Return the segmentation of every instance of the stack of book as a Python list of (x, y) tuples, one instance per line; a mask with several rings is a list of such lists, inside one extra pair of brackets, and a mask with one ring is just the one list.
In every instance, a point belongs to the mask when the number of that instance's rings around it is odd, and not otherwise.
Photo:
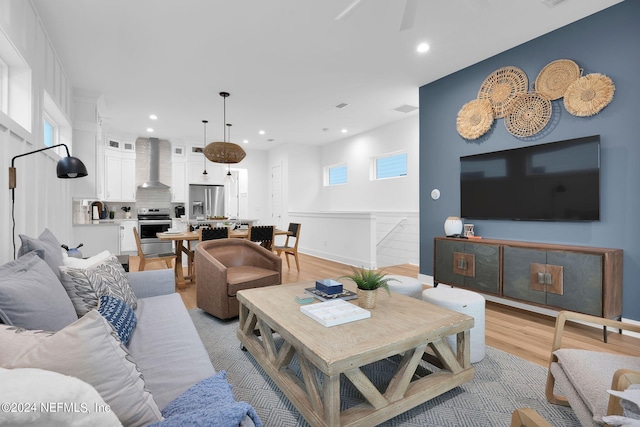
[(306, 288), (305, 291), (320, 301), (340, 300), (351, 300), (357, 298), (357, 294), (351, 291), (344, 289), (341, 283), (330, 279), (317, 280), (315, 287)]

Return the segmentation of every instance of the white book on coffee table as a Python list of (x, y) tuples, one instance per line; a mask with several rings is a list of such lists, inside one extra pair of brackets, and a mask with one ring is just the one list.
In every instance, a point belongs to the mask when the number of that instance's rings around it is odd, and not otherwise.
[(326, 327), (329, 327), (368, 318), (371, 316), (371, 312), (341, 299), (337, 299), (324, 302), (301, 306), (300, 311)]

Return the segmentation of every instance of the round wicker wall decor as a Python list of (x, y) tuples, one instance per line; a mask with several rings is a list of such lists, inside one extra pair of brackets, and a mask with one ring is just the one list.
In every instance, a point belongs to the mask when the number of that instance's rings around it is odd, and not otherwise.
[(570, 114), (581, 117), (590, 116), (596, 114), (609, 104), (613, 98), (615, 87), (611, 79), (604, 75), (597, 73), (593, 73), (582, 77), (570, 84), (564, 95), (564, 103), (565, 107)]
[(509, 106), (517, 95), (528, 91), (528, 79), (524, 71), (517, 67), (511, 66), (507, 66), (499, 69), (490, 74), (483, 82), (479, 91), (477, 98), (482, 99), (487, 99), (491, 102), (495, 118), (500, 118), (505, 117), (509, 110)]
[(485, 134), (491, 127), (494, 121), (494, 115), (491, 103), (488, 99), (476, 99), (467, 103), (462, 107), (457, 116), (456, 125), (458, 132), (463, 138), (471, 140), (476, 139)]
[(576, 62), (566, 59), (560, 59), (552, 62), (548, 64), (541, 70), (536, 79), (535, 84), (535, 91), (540, 95), (550, 100), (554, 100), (562, 98), (568, 86), (580, 77), (580, 68)]
[(509, 112), (504, 121), (506, 129), (513, 135), (519, 137), (527, 137), (532, 136), (544, 129), (550, 120), (552, 112), (552, 106), (551, 101), (533, 92), (518, 95), (513, 101)]

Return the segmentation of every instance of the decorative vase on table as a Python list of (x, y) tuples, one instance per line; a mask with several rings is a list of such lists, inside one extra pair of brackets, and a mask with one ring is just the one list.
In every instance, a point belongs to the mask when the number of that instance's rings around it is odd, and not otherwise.
[(458, 217), (451, 216), (447, 218), (444, 224), (444, 229), (446, 237), (447, 236), (460, 235), (463, 230), (463, 224), (462, 220)]
[(375, 308), (377, 296), (378, 289), (369, 290), (365, 290), (358, 288), (357, 291), (357, 297), (358, 295), (357, 301), (359, 306), (365, 309), (371, 309)]
[(372, 269), (366, 269), (362, 268), (358, 269), (353, 268), (353, 274), (342, 276), (337, 279), (346, 278), (354, 282), (357, 287), (357, 302), (360, 307), (370, 309), (375, 307), (378, 289), (382, 287), (391, 295), (388, 283), (390, 281), (398, 281), (394, 278), (387, 278), (382, 271), (377, 272)]

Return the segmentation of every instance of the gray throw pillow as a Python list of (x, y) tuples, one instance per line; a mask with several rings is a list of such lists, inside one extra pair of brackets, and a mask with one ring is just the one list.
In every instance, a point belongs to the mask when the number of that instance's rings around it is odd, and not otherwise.
[(137, 299), (131, 287), (125, 271), (115, 255), (111, 255), (111, 257), (100, 263), (85, 269), (81, 268), (73, 268), (64, 266), (60, 268), (62, 284), (72, 302), (78, 317), (83, 316), (93, 309), (97, 309), (99, 305), (99, 298), (104, 295), (116, 297), (122, 300), (133, 309), (137, 309)]
[(63, 287), (47, 265), (35, 252), (31, 252), (0, 267), (0, 319), (3, 323), (29, 329), (56, 331), (61, 329), (78, 319), (71, 302)]
[(17, 256), (22, 256), (27, 253), (34, 251), (38, 251), (38, 255), (47, 263), (58, 279), (60, 278), (59, 267), (63, 265), (63, 258), (61, 245), (53, 233), (49, 229), (45, 228), (45, 229), (38, 238), (34, 238), (20, 234), (19, 236), (22, 243)]

